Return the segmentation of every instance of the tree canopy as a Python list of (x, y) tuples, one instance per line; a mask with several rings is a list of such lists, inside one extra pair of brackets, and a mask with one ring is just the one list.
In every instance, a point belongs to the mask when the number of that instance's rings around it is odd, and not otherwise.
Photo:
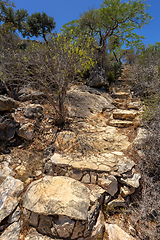
[(54, 17), (49, 17), (46, 13), (42, 12), (42, 13), (39, 12), (31, 14), (31, 16), (29, 16), (27, 10), (23, 9), (21, 9), (15, 10), (15, 7), (13, 3), (7, 0), (5, 1), (0, 1), (0, 21), (1, 27), (5, 28), (6, 31), (6, 28), (8, 32), (14, 32), (17, 30), (21, 33), (23, 37), (30, 36), (28, 37), (33, 37), (33, 36), (37, 37), (42, 36), (45, 41), (46, 42), (47, 42), (46, 37), (47, 34), (52, 32), (52, 31), (55, 27)]
[(46, 42), (47, 42), (46, 38), (46, 34), (51, 33), (52, 31), (55, 27), (55, 22), (53, 17), (49, 17), (46, 13), (42, 12), (43, 13), (38, 12), (36, 13), (34, 13), (30, 16), (28, 16), (26, 24), (26, 28), (23, 35), (26, 36), (28, 36), (27, 35), (31, 37), (36, 36), (34, 37), (42, 36), (45, 41)]
[(99, 9), (92, 9), (88, 11), (81, 15), (79, 19), (68, 23), (63, 26), (62, 31), (65, 34), (71, 34), (72, 38), (76, 38), (80, 34), (86, 35), (87, 34), (96, 38), (97, 42), (97, 49), (100, 54), (103, 63), (102, 56), (105, 52), (107, 47), (110, 44), (112, 51), (117, 48), (123, 46), (123, 45), (130, 46), (134, 44), (136, 45), (140, 43), (143, 37), (135, 33), (135, 29), (140, 29), (152, 19), (150, 15), (145, 11), (148, 9), (149, 5), (146, 4), (146, 0), (135, 0), (121, 3), (121, 0), (104, 0)]

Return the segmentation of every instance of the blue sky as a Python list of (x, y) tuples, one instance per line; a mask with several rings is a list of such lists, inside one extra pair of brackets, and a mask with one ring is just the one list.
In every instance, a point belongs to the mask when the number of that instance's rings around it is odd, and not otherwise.
[[(80, 13), (83, 13), (89, 9), (94, 8), (99, 8), (103, 0), (14, 0), (15, 5), (17, 9), (23, 8), (27, 10), (29, 14), (31, 14), (35, 12), (46, 12), (48, 16), (54, 17), (54, 19), (56, 23), (56, 31), (59, 32), (62, 26), (66, 23), (75, 19), (79, 19)], [(151, 22), (138, 32), (138, 34), (142, 35), (146, 37), (147, 38), (143, 41), (145, 45), (152, 44), (156, 42), (160, 42), (160, 0), (149, 0), (146, 2), (152, 6), (148, 9), (149, 14), (154, 18)]]

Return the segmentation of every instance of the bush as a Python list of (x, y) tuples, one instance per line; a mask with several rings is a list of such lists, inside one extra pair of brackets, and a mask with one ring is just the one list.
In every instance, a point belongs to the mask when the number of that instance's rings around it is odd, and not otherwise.
[(141, 145), (142, 157), (138, 159), (138, 166), (142, 174), (142, 188), (133, 205), (134, 207), (131, 208), (131, 219), (132, 223), (136, 229), (139, 239), (146, 239), (151, 240), (160, 239), (160, 173), (160, 51), (159, 44), (153, 45), (155, 46), (150, 46), (146, 49), (142, 51), (133, 71), (132, 78), (135, 79), (135, 84), (134, 88), (136, 95), (139, 95), (144, 104), (143, 121), (143, 125), (148, 131), (148, 135)]
[(7, 85), (8, 82), (17, 83), (18, 85), (22, 85), (30, 83), (34, 87), (44, 92), (49, 102), (51, 103), (55, 110), (56, 116), (56, 120), (57, 124), (63, 124), (66, 119), (66, 110), (65, 101), (66, 93), (68, 89), (70, 83), (77, 73), (82, 73), (89, 69), (94, 63), (91, 57), (93, 53), (88, 51), (89, 45), (84, 43), (82, 49), (82, 43), (73, 42), (72, 40), (68, 40), (62, 36), (58, 35), (52, 38), (47, 44), (39, 42), (33, 41), (29, 41), (27, 46), (25, 50), (18, 48), (17, 49), (5, 48), (5, 57), (3, 63), (3, 69), (1, 74), (3, 78), (3, 82)]

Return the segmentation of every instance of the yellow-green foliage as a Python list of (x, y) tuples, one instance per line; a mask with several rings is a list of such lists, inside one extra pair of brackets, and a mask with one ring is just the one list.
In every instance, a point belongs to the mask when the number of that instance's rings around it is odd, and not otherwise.
[[(67, 37), (63, 35), (59, 34), (58, 33), (56, 40), (60, 48), (60, 51), (64, 51), (64, 52), (67, 56), (67, 58), (71, 61), (73, 65), (73, 69), (74, 73), (82, 73), (88, 70), (92, 67), (94, 66), (95, 62), (93, 58), (94, 56), (94, 49), (95, 48), (91, 47), (94, 40), (93, 37), (87, 37), (87, 41), (86, 42), (84, 38), (83, 41), (79, 38), (73, 40), (71, 39), (67, 39)], [(55, 41), (55, 39), (51, 40), (54, 41)]]

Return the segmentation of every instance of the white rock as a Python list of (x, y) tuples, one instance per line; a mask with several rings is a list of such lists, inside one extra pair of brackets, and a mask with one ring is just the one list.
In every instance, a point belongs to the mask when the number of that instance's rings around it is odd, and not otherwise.
[(141, 145), (146, 138), (148, 137), (149, 133), (145, 128), (138, 128), (137, 133), (137, 135), (133, 142), (133, 143), (139, 150), (141, 147)]
[(90, 205), (90, 201), (89, 196), (90, 192), (88, 188), (82, 183), (73, 179), (67, 177), (61, 176), (53, 177), (49, 176), (45, 176), (39, 180), (32, 182), (29, 186), (24, 195), (23, 206), (27, 209), (36, 213), (47, 215), (65, 215), (74, 219), (81, 220), (87, 220), (88, 216), (88, 210)]
[(111, 240), (135, 240), (132, 236), (128, 234), (117, 225), (115, 224), (109, 224), (105, 223), (105, 229), (108, 234), (108, 239)]
[(19, 236), (20, 232), (21, 229), (20, 224), (19, 222), (14, 222), (16, 223), (11, 224), (2, 234), (0, 237), (0, 240), (19, 240)]
[(100, 178), (98, 178), (98, 184), (105, 189), (106, 189), (106, 192), (110, 194), (112, 196), (114, 196), (118, 190), (118, 184), (117, 179), (113, 176), (112, 175), (108, 176), (105, 174)]
[(0, 187), (0, 222), (9, 215), (11, 214), (18, 204), (18, 199), (17, 199), (22, 192), (24, 188), (23, 183), (23, 182), (10, 176), (8, 176), (3, 182)]
[(120, 193), (122, 197), (125, 197), (134, 193), (135, 192), (135, 188), (132, 187), (130, 188), (126, 186), (124, 186), (120, 188)]
[(134, 188), (138, 188), (139, 186), (139, 181), (141, 177), (141, 174), (137, 173), (136, 173), (131, 177), (125, 178), (121, 178), (119, 181), (122, 183)]

